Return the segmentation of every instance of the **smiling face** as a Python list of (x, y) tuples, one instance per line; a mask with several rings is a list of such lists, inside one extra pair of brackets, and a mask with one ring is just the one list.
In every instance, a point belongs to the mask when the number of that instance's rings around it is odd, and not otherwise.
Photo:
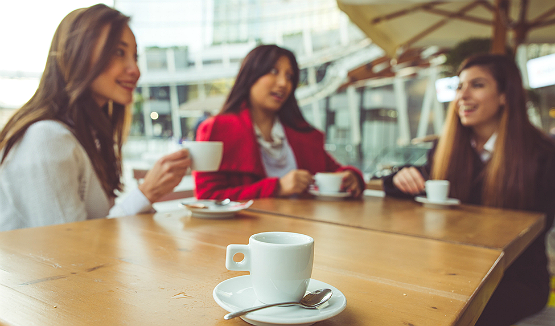
[(463, 126), (474, 128), (489, 128), (495, 131), (500, 119), (501, 106), (505, 105), (505, 94), (499, 93), (497, 83), (489, 71), (479, 66), (472, 66), (462, 71), (459, 76), (459, 86), (457, 90), (455, 99), (458, 106), (458, 112), (460, 120)]
[[(140, 76), (140, 72), (137, 63), (137, 47), (134, 35), (129, 27), (125, 26), (116, 51), (104, 71), (92, 82), (91, 87), (92, 96), (99, 106), (103, 106), (110, 100), (123, 105), (131, 104), (133, 97), (133, 92)], [(110, 26), (106, 25), (103, 29), (94, 50), (92, 62), (96, 62), (102, 51), (110, 30)]]
[(249, 99), (252, 109), (266, 112), (277, 113), (291, 93), (293, 86), (292, 80), (293, 78), (293, 71), (289, 59), (285, 56), (281, 56), (276, 62), (273, 68), (269, 72), (258, 79), (252, 86), (250, 90)]

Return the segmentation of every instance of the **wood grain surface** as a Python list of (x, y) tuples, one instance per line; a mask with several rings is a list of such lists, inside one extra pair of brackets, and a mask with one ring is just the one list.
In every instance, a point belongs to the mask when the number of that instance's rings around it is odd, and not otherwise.
[(331, 284), (344, 293), (347, 299), (347, 308), (340, 314), (316, 325), (415, 325), (472, 325), (502, 276), (503, 251), (451, 242), (255, 212), (244, 212), (231, 219), (214, 220), (193, 218), (182, 210), (169, 214), (142, 215), (0, 232), (0, 323), (9, 325), (247, 325), (242, 319), (223, 321), (225, 310), (219, 307), (212, 297), (213, 288), (224, 280), (249, 273), (228, 271), (224, 264), (226, 245), (231, 244), (246, 244), (251, 234), (267, 231), (289, 231), (307, 234), (315, 238), (315, 256), (313, 278)]
[(384, 197), (364, 196), (362, 200), (353, 199), (332, 201), (319, 200), (311, 198), (289, 199), (262, 199), (256, 200), (249, 210), (257, 212), (268, 213), (297, 218), (365, 229), (413, 236), (444, 241), (478, 246), (502, 250), (505, 254), (505, 266), (509, 265), (531, 242), (544, 228), (545, 218), (542, 213), (500, 209), (471, 205), (462, 205), (451, 208), (442, 209), (428, 208), (413, 200)]

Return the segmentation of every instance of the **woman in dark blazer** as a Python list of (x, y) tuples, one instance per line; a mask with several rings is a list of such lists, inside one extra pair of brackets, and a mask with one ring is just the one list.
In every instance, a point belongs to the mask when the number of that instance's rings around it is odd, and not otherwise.
[(450, 105), (443, 134), (428, 156), (428, 163), (421, 167), (406, 167), (384, 179), (384, 189), (387, 195), (402, 196), (413, 196), (424, 191), (425, 176), (450, 181), (450, 196), (459, 199), (464, 203), (543, 212), (547, 215), (545, 231), (506, 269), (504, 276), (475, 325), (498, 325), (509, 326), (524, 318), (541, 310), (546, 305), (550, 290), (545, 247), (545, 236), (552, 224), (555, 211), (555, 144), (548, 136), (531, 124), (528, 118), (525, 93), (519, 71), (513, 59), (500, 55), (486, 54), (472, 57), (463, 62), (459, 70), (460, 80), (455, 99)]

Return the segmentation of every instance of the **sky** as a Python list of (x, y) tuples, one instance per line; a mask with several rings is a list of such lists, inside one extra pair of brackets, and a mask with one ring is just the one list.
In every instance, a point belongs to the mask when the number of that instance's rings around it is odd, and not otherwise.
[(86, 0), (20, 0), (16, 1), (3, 1), (0, 7), (0, 56), (0, 107), (16, 108), (25, 103), (32, 95), (38, 85), (38, 78), (27, 78), (15, 79), (2, 77), (1, 71), (34, 73), (40, 75), (44, 68), (51, 40), (60, 21), (70, 12), (75, 9), (90, 6), (97, 3), (103, 3), (112, 6), (114, 1)]
[[(114, 0), (19, 0), (15, 1), (3, 1), (0, 7), (0, 73), (0, 107), (15, 108), (20, 107), (32, 96), (38, 85), (38, 78), (6, 78), (6, 76), (15, 72), (29, 73), (39, 76), (44, 68), (52, 37), (59, 23), (70, 11), (100, 3), (104, 3), (110, 6), (114, 6)], [(135, 34), (139, 48), (150, 46), (160, 46), (187, 45), (194, 49), (211, 42), (210, 30), (206, 30), (208, 35), (199, 32), (201, 23), (210, 26), (211, 1), (199, 0), (161, 0), (157, 1), (137, 0), (117, 0), (116, 8), (132, 18), (130, 25)]]
[(53, 0), (49, 1), (39, 0), (20, 0), (16, 1), (2, 1), (0, 13), (0, 43), (2, 48), (0, 52), (0, 70), (35, 72), (43, 72), (49, 47), (56, 28), (63, 18), (74, 9), (90, 6), (97, 3), (104, 3), (112, 7), (114, 1), (86, 0)]
[(213, 2), (206, 0), (117, 0), (116, 8), (131, 17), (130, 26), (136, 37), (139, 49), (152, 46), (166, 47), (186, 45), (193, 50), (197, 50), (203, 46), (207, 46), (212, 43), (213, 7)]

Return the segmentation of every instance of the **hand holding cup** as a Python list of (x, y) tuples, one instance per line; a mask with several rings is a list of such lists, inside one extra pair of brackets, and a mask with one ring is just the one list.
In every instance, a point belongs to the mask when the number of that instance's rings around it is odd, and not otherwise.
[(405, 193), (413, 195), (417, 195), (425, 190), (425, 180), (419, 170), (414, 167), (406, 167), (397, 172), (393, 179), (393, 184), (400, 190)]
[(341, 190), (349, 192), (353, 197), (359, 197), (362, 193), (364, 185), (361, 184), (357, 175), (353, 171), (349, 170), (345, 170), (345, 171), (339, 173), (343, 176), (341, 187)]
[(139, 185), (139, 189), (151, 203), (155, 202), (163, 196), (173, 191), (173, 190), (182, 180), (191, 164), (191, 160), (187, 149), (183, 149), (165, 156), (159, 159), (150, 170), (146, 173), (143, 183)]
[(279, 179), (279, 196), (289, 196), (303, 193), (313, 181), (313, 178), (309, 171), (305, 170), (292, 170), (284, 176)]

